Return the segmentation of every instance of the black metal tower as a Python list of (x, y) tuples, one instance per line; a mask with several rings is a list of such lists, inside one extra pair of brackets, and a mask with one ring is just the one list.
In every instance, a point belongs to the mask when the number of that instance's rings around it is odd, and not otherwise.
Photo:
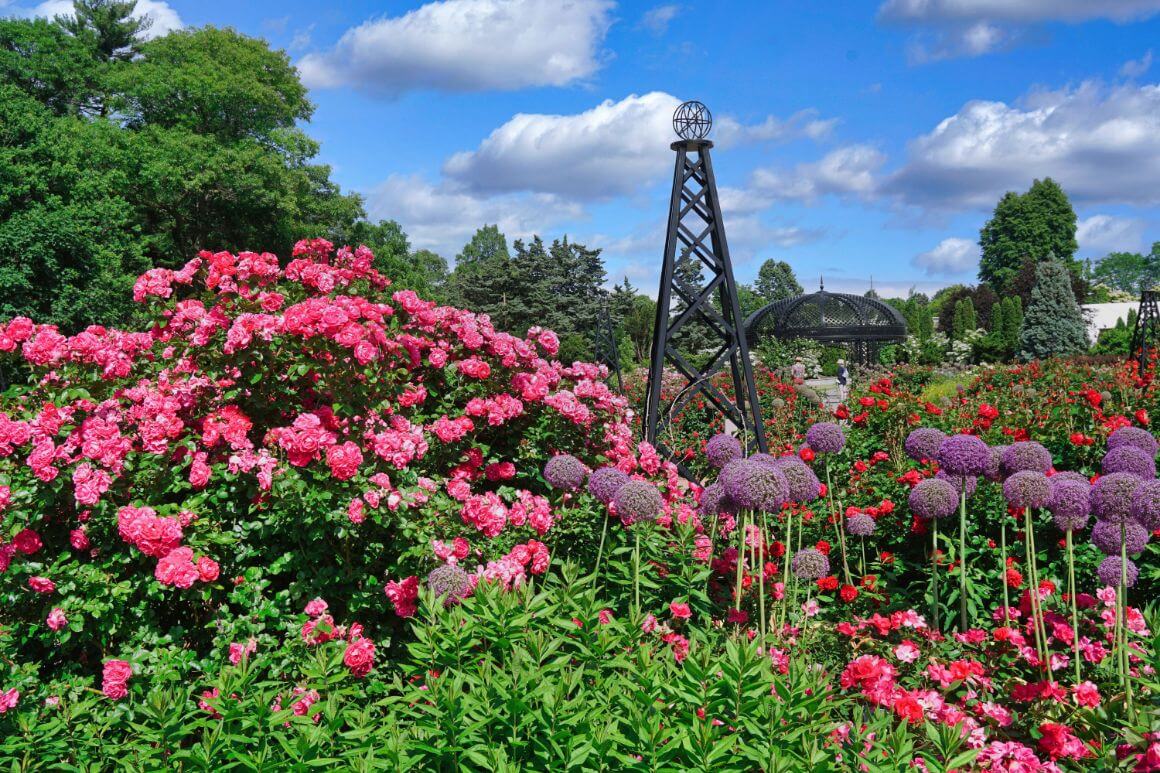
[(1138, 372), (1142, 375), (1147, 367), (1150, 356), (1150, 350), (1156, 348), (1160, 333), (1160, 291), (1146, 290), (1142, 292), (1139, 311), (1132, 337), (1129, 354), (1129, 358), (1138, 361)]
[(600, 302), (598, 310), (598, 316), (596, 333), (595, 352), (596, 361), (607, 365), (616, 378), (617, 391), (623, 393), (623, 384), (619, 358), (620, 354), (612, 322), (607, 293)]
[[(673, 452), (664, 441), (667, 430), (692, 399), (700, 396), (733, 424), (750, 450), (768, 451), (723, 221), (710, 155), (713, 143), (705, 138), (711, 127), (711, 114), (701, 102), (685, 102), (674, 113), (673, 126), (681, 140), (671, 144), (676, 159), (656, 313), (644, 419), (646, 439), (669, 457)], [(711, 341), (711, 352), (703, 366), (697, 366), (675, 346), (675, 339), (693, 320), (699, 320)], [(678, 278), (678, 259), (695, 259), (697, 269), (707, 271), (708, 279), (701, 287)], [(668, 399), (662, 398), (662, 382), (666, 364), (675, 369), (687, 383)], [(732, 373), (733, 399), (711, 382), (727, 365)]]

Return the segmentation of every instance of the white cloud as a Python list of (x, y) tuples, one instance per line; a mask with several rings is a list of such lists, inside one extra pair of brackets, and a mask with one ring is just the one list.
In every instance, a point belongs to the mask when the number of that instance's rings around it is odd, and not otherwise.
[[(525, 190), (557, 194), (584, 199), (599, 199), (632, 193), (646, 185), (671, 174), (673, 159), (668, 140), (673, 139), (671, 116), (681, 100), (665, 92), (652, 92), (639, 96), (633, 94), (619, 101), (607, 100), (584, 112), (564, 115), (518, 114), (493, 131), (475, 150), (456, 153), (445, 162), (443, 170), (448, 177), (475, 191), (508, 191)], [(829, 122), (818, 119), (815, 112), (807, 109), (784, 121), (771, 116), (756, 126), (747, 126), (727, 116), (718, 121), (729, 143), (817, 135)]]
[(878, 18), (884, 22), (915, 27), (921, 30), (909, 47), (909, 60), (918, 63), (963, 56), (979, 56), (1008, 46), (1018, 39), (1027, 26), (1053, 22), (1078, 23), (1098, 19), (1124, 23), (1146, 19), (1160, 12), (1160, 0), (887, 0), (879, 6)]
[(1107, 19), (1119, 22), (1126, 22), (1147, 18), (1160, 12), (1160, 0), (887, 0), (879, 7), (879, 17), (888, 21), (918, 23), (946, 22), (950, 21), (967, 22), (986, 20), (1025, 23), (1054, 21), (1079, 22), (1095, 19)]
[(674, 4), (667, 4), (654, 7), (647, 11), (640, 20), (639, 26), (656, 35), (663, 35), (668, 29), (671, 22), (682, 10), (681, 6)]
[(450, 260), (458, 253), (477, 228), (485, 224), (497, 224), (510, 241), (546, 231), (564, 222), (584, 218), (584, 210), (578, 205), (548, 194), (510, 195), (481, 197), (445, 184), (434, 185), (416, 176), (392, 175), (369, 194), (367, 208), (372, 219), (394, 219), (402, 225), (415, 248), (432, 249)]
[(1123, 85), (1110, 89), (1091, 81), (1076, 88), (1032, 94), (1020, 106), (990, 101), (973, 101), (909, 144), (906, 163), (888, 181), (884, 190), (899, 195), (905, 202), (926, 208), (991, 207), (1005, 190), (1025, 190), (1035, 178), (1053, 177), (1073, 199), (1090, 202), (1118, 202), (1145, 205), (1160, 203), (1160, 85)]
[(885, 155), (875, 147), (863, 143), (837, 148), (815, 162), (800, 163), (790, 170), (767, 168), (755, 170), (750, 181), (751, 194), (772, 200), (787, 199), (814, 200), (825, 195), (854, 196), (868, 198), (874, 195), (880, 185), (878, 172), (886, 159)]
[(1140, 59), (1127, 61), (1122, 66), (1120, 70), (1121, 75), (1128, 78), (1137, 78), (1145, 75), (1150, 68), (1153, 60), (1153, 53), (1150, 48)]
[(979, 246), (974, 240), (951, 237), (942, 240), (937, 246), (932, 249), (917, 255), (913, 260), (914, 265), (924, 269), (928, 275), (961, 273), (976, 266), (979, 258)]
[[(145, 39), (156, 38), (182, 28), (184, 24), (176, 10), (163, 0), (137, 0), (134, 17), (147, 17), (151, 22), (150, 28), (141, 35)], [(47, 0), (26, 11), (24, 15), (39, 17), (73, 16), (73, 2), (69, 0)]]
[(312, 36), (315, 26), (314, 22), (307, 26), (296, 30), (287, 48), (291, 51), (298, 51), (309, 47), (312, 41)]
[(806, 109), (792, 115), (787, 119), (783, 120), (768, 115), (760, 124), (744, 125), (731, 116), (721, 116), (714, 121), (712, 138), (719, 147), (726, 147), (755, 142), (781, 141), (797, 137), (804, 137), (815, 140), (822, 139), (829, 135), (839, 119), (820, 119), (816, 109)]
[(1078, 221), (1076, 237), (1081, 254), (1096, 257), (1115, 251), (1138, 251), (1143, 245), (1144, 223), (1140, 220), (1103, 214), (1097, 214)]
[(409, 90), (428, 89), (458, 92), (516, 89), (539, 86), (562, 86), (592, 75), (600, 66), (601, 46), (610, 23), (611, 0), (442, 0), (424, 5), (401, 16), (375, 18), (347, 31), (331, 51), (306, 55), (298, 64), (304, 81), (309, 87), (324, 88), (348, 85), (379, 95), (394, 96)]

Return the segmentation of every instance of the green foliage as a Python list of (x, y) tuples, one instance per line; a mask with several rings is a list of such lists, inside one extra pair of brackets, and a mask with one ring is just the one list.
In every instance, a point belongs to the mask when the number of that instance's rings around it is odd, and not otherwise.
[(776, 261), (768, 258), (761, 266), (753, 289), (767, 304), (772, 302), (801, 295), (803, 290), (791, 266), (784, 261)]
[(1000, 293), (1006, 293), (1025, 259), (1035, 262), (1047, 261), (1052, 254), (1071, 269), (1078, 245), (1076, 241), (1076, 214), (1062, 188), (1050, 178), (1035, 181), (1025, 194), (1008, 192), (999, 200), (992, 217), (982, 228), (980, 234), (981, 257), (979, 271), (980, 280), (989, 284)]
[(977, 316), (971, 297), (966, 297), (956, 302), (953, 315), (952, 340), (963, 340), (967, 333), (976, 330), (978, 326)]
[(1115, 326), (1111, 329), (1101, 331), (1094, 346), (1091, 350), (1092, 354), (1125, 356), (1129, 354), (1133, 332), (1136, 324), (1138, 315), (1134, 308), (1129, 310), (1126, 321), (1122, 317), (1117, 319)]
[(1092, 279), (1120, 291), (1139, 297), (1143, 290), (1151, 288), (1160, 280), (1160, 241), (1153, 243), (1149, 254), (1145, 255), (1137, 253), (1121, 252), (1113, 252), (1098, 261), (1092, 272)]
[(1020, 339), (1020, 358), (1027, 360), (1066, 356), (1086, 351), (1088, 343), (1082, 314), (1069, 285), (1067, 268), (1053, 260), (1039, 264), (1037, 271), (1037, 282), (1031, 296), (1031, 304), (1024, 319)]

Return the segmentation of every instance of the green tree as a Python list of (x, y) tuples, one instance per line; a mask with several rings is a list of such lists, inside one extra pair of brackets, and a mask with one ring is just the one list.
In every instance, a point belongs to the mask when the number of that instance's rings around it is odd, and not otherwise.
[(1099, 260), (1092, 271), (1093, 280), (1138, 297), (1144, 290), (1150, 288), (1160, 281), (1160, 241), (1153, 243), (1150, 253), (1146, 255), (1137, 253), (1121, 252), (1113, 252)]
[(1032, 292), (1031, 301), (1024, 317), (1020, 341), (1020, 357), (1025, 360), (1044, 359), (1050, 357), (1066, 356), (1086, 351), (1088, 347), (1085, 325), (1081, 311), (1072, 292), (1066, 266), (1054, 261), (1046, 261), (1037, 266), (1037, 282)]
[(953, 340), (962, 340), (968, 332), (977, 329), (977, 317), (971, 297), (964, 297), (955, 303), (954, 310), (952, 336)]
[(992, 216), (982, 228), (980, 234), (981, 257), (978, 277), (1000, 293), (1006, 292), (1024, 261), (1029, 259), (1036, 263), (1048, 260), (1053, 255), (1078, 275), (1080, 269), (1072, 260), (1078, 247), (1076, 239), (1076, 215), (1064, 190), (1050, 178), (1035, 181), (1025, 194), (1007, 192), (999, 201)]
[(768, 303), (801, 295), (803, 290), (791, 266), (784, 261), (776, 261), (768, 258), (760, 267), (753, 291)]
[(55, 23), (65, 31), (84, 42), (94, 57), (100, 61), (128, 61), (138, 54), (141, 35), (151, 27), (151, 20), (147, 17), (133, 16), (136, 6), (136, 0), (74, 0), (72, 15), (59, 15), (55, 17)]
[(623, 323), (625, 331), (632, 345), (634, 358), (638, 362), (646, 362), (650, 355), (653, 332), (655, 324), (656, 305), (654, 301), (646, 296), (638, 295), (633, 299), (632, 308)]
[(1012, 356), (1018, 349), (1021, 338), (1023, 323), (1023, 317), (1022, 302), (1020, 296), (1013, 296), (1003, 299), (1004, 306), (1003, 319), (1004, 323), (1003, 334), (1003, 339), (1008, 358)]

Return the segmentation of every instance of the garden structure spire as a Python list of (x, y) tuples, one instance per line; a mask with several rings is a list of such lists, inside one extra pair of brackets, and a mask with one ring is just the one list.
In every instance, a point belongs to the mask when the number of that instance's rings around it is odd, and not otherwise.
[[(679, 106), (672, 122), (680, 140), (671, 144), (676, 156), (668, 223), (658, 295), (644, 421), (646, 439), (667, 456), (675, 453), (665, 442), (668, 428), (691, 402), (702, 400), (737, 429), (750, 450), (767, 451), (767, 445), (724, 226), (710, 153), (713, 143), (706, 139), (712, 124), (709, 110), (699, 102), (686, 102)], [(666, 365), (678, 371), (682, 381), (670, 395), (661, 386)], [(731, 375), (731, 396), (716, 377), (728, 367)]]

